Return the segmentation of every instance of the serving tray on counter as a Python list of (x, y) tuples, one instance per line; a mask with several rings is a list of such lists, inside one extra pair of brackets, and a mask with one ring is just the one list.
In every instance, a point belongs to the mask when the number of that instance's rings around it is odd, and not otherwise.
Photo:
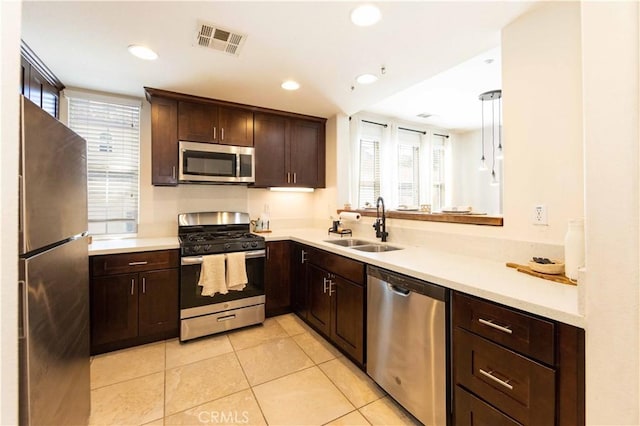
[(517, 264), (515, 263), (507, 262), (505, 266), (513, 268), (520, 272), (537, 277), (569, 285), (577, 285), (577, 282), (575, 282), (563, 275), (558, 275), (541, 273), (533, 270), (529, 267), (530, 266)]

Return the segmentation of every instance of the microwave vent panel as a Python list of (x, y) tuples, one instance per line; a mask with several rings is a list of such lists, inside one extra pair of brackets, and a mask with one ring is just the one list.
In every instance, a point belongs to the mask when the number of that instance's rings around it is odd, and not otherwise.
[(209, 23), (202, 21), (198, 21), (197, 31), (195, 43), (201, 47), (217, 50), (231, 55), (238, 56), (247, 36), (236, 31), (224, 28), (215, 24)]

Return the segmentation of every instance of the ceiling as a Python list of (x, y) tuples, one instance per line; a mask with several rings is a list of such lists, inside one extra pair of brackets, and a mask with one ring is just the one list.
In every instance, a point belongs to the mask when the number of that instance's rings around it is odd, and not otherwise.
[[(145, 86), (259, 106), (325, 117), (341, 112), (349, 115), (365, 110), (450, 129), (478, 127), (478, 93), (497, 88), (494, 81), (499, 81), (499, 45), (501, 28), (534, 6), (534, 2), (508, 1), (378, 2), (383, 18), (373, 27), (357, 27), (350, 22), (349, 15), (358, 2), (316, 2), (126, 1), (77, 1), (65, 2), (24, 0), (22, 16), (22, 38), (66, 86), (141, 97)], [(194, 44), (198, 19), (247, 35), (238, 57)], [(128, 54), (127, 46), (134, 43), (150, 46), (160, 57), (154, 61), (143, 61)], [(379, 81), (366, 86), (355, 83), (355, 77), (364, 73), (379, 74)], [(296, 79), (302, 87), (294, 92), (283, 91), (279, 86), (285, 79)], [(416, 113), (436, 114), (428, 120), (417, 119)], [(491, 65), (484, 64), (487, 54), (497, 60)], [(465, 65), (443, 73), (461, 63)]]

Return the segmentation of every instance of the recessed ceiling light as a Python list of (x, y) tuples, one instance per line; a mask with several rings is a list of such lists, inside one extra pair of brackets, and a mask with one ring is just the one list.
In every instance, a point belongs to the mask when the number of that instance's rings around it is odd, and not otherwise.
[(362, 74), (356, 78), (356, 81), (360, 84), (369, 84), (373, 83), (377, 81), (378, 77), (372, 74)]
[(158, 55), (154, 51), (147, 47), (140, 45), (129, 45), (128, 50), (131, 54), (139, 58), (146, 60), (154, 60), (158, 58)]
[(370, 4), (366, 4), (359, 6), (352, 11), (350, 16), (352, 21), (355, 25), (362, 26), (370, 26), (378, 22), (381, 18), (381, 14), (380, 10), (377, 6)]
[(292, 91), (300, 88), (300, 84), (295, 81), (291, 80), (287, 80), (282, 83), (281, 86), (283, 89)]

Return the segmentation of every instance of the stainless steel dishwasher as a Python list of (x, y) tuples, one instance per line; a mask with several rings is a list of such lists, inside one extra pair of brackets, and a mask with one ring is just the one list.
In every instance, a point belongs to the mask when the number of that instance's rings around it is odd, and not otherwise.
[(449, 424), (448, 381), (450, 364), (447, 347), (449, 325), (449, 290), (437, 285), (376, 267), (367, 266), (367, 372), (384, 390), (426, 426), (443, 426)]

